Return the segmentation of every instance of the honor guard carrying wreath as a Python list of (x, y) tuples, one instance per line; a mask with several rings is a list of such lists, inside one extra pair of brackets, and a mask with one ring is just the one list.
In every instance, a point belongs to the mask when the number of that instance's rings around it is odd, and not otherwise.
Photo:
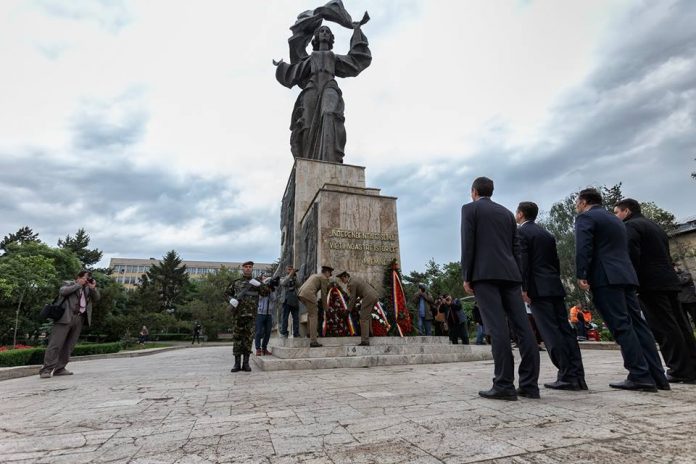
[(250, 260), (242, 264), (242, 277), (232, 281), (225, 292), (225, 296), (229, 302), (229, 308), (232, 314), (232, 329), (234, 364), (231, 372), (245, 371), (250, 372), (249, 358), (251, 353), (251, 348), (254, 337), (254, 327), (258, 306), (259, 295), (269, 293), (268, 287), (252, 277), (254, 263)]
[(348, 287), (348, 292), (350, 296), (351, 306), (359, 299), (361, 299), (360, 312), (360, 325), (361, 341), (359, 346), (370, 346), (369, 339), (372, 310), (379, 300), (379, 296), (376, 290), (366, 281), (359, 277), (353, 277), (347, 271), (343, 271), (336, 276)]
[(318, 330), (318, 314), (317, 293), (321, 292), (319, 303), (323, 308), (326, 304), (328, 294), (329, 280), (333, 272), (333, 268), (329, 266), (322, 266), (321, 273), (311, 275), (300, 288), (298, 292), (298, 298), (304, 304), (307, 309), (308, 319), (308, 325), (310, 340), (310, 347), (321, 347), (322, 345), (317, 342)]

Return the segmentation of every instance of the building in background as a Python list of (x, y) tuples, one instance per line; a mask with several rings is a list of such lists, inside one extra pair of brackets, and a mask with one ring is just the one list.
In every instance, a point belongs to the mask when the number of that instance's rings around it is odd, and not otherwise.
[[(138, 283), (142, 275), (148, 271), (152, 265), (158, 264), (161, 260), (152, 258), (148, 259), (126, 258), (111, 258), (109, 266), (113, 271), (111, 277), (116, 281), (131, 289)], [(215, 274), (223, 267), (241, 272), (241, 262), (194, 261), (182, 261), (182, 265), (186, 265), (187, 271), (191, 279), (198, 279), (203, 277), (208, 274)], [(271, 274), (274, 265), (269, 263), (256, 263), (254, 267), (253, 276), (256, 277), (263, 273), (267, 275)]]
[(696, 275), (696, 216), (691, 216), (677, 222), (677, 227), (669, 233), (670, 252), (673, 258), (679, 261), (681, 267)]

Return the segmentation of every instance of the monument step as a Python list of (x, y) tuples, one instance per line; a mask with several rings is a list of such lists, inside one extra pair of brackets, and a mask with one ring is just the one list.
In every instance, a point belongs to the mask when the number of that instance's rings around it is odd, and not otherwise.
[(263, 371), (296, 370), (340, 368), (359, 368), (381, 366), (446, 363), (451, 362), (462, 362), (488, 360), (492, 359), (490, 346), (464, 345), (461, 351), (454, 353), (404, 354), (376, 354), (356, 356), (328, 357), (284, 359), (273, 356), (252, 356), (252, 360), (256, 367)]
[[(387, 345), (407, 345), (434, 344), (451, 345), (450, 338), (443, 336), (407, 336), (405, 337), (370, 337), (370, 342), (371, 346)], [(309, 338), (291, 338), (275, 337), (270, 339), (269, 345), (276, 346), (295, 348), (309, 347), (310, 342)], [(319, 337), (317, 341), (325, 347), (334, 346), (354, 346), (360, 343), (360, 337)]]
[(457, 345), (438, 343), (386, 344), (375, 344), (371, 342), (371, 346), (356, 346), (359, 341), (359, 338), (351, 345), (325, 346), (316, 348), (304, 347), (288, 347), (271, 345), (271, 350), (274, 356), (283, 359), (312, 358), (341, 357), (348, 357), (378, 355), (399, 355), (422, 354), (442, 354), (457, 353), (465, 351), (467, 345)]

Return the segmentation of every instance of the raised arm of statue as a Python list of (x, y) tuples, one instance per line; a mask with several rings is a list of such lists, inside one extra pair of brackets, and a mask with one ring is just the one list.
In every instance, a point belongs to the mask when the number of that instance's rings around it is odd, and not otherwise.
[(347, 55), (336, 55), (336, 67), (335, 69), (337, 77), (354, 77), (359, 74), (371, 64), (372, 58), (367, 39), (358, 25), (354, 30), (350, 44), (350, 49)]

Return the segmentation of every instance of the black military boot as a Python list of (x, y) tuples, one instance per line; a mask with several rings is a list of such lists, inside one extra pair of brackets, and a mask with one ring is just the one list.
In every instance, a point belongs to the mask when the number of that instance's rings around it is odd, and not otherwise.
[(234, 358), (235, 358), (235, 362), (233, 367), (231, 370), (231, 372), (237, 372), (241, 370), (241, 355), (235, 355)]
[(244, 354), (243, 357), (243, 363), (242, 370), (246, 372), (251, 372), (252, 370), (249, 364), (249, 360), (250, 356), (249, 354)]

